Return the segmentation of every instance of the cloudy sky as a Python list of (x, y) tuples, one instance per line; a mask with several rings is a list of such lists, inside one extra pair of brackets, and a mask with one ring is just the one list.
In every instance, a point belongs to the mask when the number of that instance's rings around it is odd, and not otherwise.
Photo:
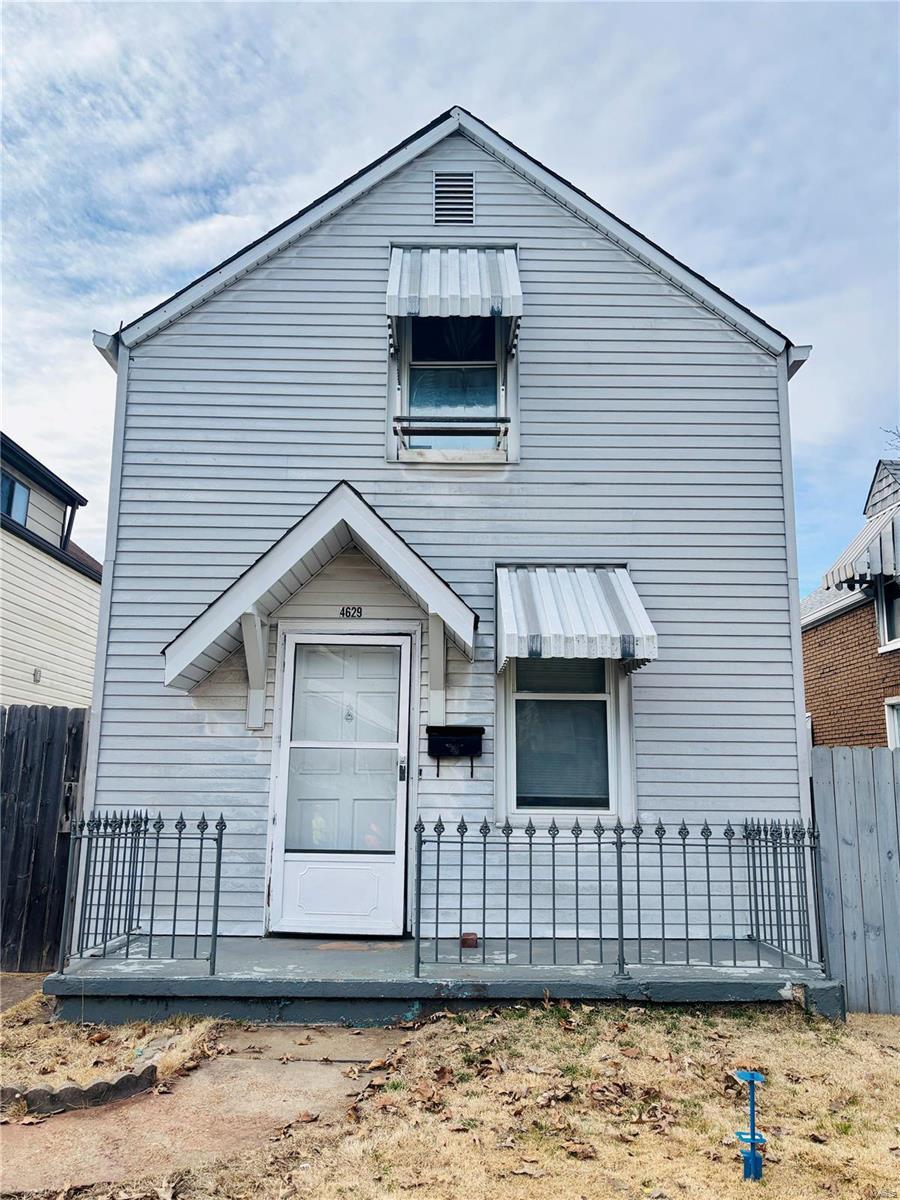
[(855, 531), (874, 462), (888, 447), (883, 427), (898, 424), (898, 7), (891, 3), (586, 3), (582, 4), (16, 3), (4, 5), (4, 429), (90, 497), (76, 529), (78, 540), (101, 557), (115, 378), (90, 344), (91, 327), (112, 330), (279, 221), (455, 102), (467, 107), (656, 241), (815, 353), (791, 386), (802, 589), (807, 591)]

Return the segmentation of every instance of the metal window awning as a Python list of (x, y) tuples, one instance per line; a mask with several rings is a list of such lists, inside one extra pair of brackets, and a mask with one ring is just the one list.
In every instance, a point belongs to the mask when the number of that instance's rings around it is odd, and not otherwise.
[(510, 658), (599, 658), (620, 660), (627, 672), (658, 658), (658, 637), (626, 569), (583, 566), (518, 566), (497, 568), (497, 668), (501, 673)]
[(842, 588), (845, 584), (851, 588), (867, 583), (880, 576), (895, 576), (900, 568), (900, 503), (880, 512), (868, 520), (863, 528), (824, 576), (823, 583), (826, 588)]
[(523, 298), (515, 250), (509, 248), (393, 247), (391, 256), (386, 301), (386, 313), (389, 318), (412, 316), (425, 317), (497, 317), (521, 318), (523, 311)]

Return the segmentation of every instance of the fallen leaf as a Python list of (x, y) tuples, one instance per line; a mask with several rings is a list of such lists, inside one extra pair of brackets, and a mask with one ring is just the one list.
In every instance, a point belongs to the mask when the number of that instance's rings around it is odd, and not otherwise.
[(365, 1069), (367, 1071), (374, 1071), (382, 1069), (388, 1064), (385, 1058), (376, 1058), (369, 1062)]
[(46, 1115), (33, 1113), (28, 1113), (21, 1119), (20, 1124), (23, 1125), (36, 1125), (42, 1123), (47, 1119)]
[(434, 1077), (435, 1081), (441, 1085), (446, 1085), (452, 1082), (454, 1078), (454, 1073), (451, 1067), (447, 1065), (443, 1065), (436, 1070)]
[(590, 1143), (577, 1141), (569, 1141), (563, 1143), (563, 1148), (569, 1156), (582, 1160), (596, 1159), (597, 1155), (596, 1150)]
[(300, 1113), (296, 1119), (298, 1123), (306, 1124), (316, 1122), (319, 1118), (319, 1114), (305, 1110)]
[(826, 1136), (815, 1132), (809, 1135), (809, 1140), (814, 1143), (819, 1144), (826, 1144), (828, 1140)]
[(90, 1035), (88, 1039), (89, 1043), (95, 1045), (105, 1043), (110, 1037), (110, 1032), (103, 1030), (99, 1030)]
[(620, 1053), (625, 1057), (632, 1059), (640, 1058), (640, 1050), (635, 1047), (624, 1047), (620, 1049)]

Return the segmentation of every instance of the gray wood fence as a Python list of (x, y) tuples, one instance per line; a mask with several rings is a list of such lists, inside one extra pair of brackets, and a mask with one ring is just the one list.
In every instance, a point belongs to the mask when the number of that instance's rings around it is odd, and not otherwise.
[(60, 940), (66, 886), (70, 826), (80, 816), (87, 709), (16, 705), (0, 708), (0, 942), (0, 968), (5, 971), (42, 971), (55, 969)]
[(837, 747), (814, 747), (812, 755), (814, 809), (821, 839), (821, 883), (823, 920), (831, 976), (845, 979), (849, 1010), (900, 1014), (900, 750)]

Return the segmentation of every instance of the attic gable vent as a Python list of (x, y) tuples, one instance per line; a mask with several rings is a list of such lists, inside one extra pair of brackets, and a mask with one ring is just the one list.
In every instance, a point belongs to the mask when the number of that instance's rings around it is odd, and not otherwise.
[(474, 225), (474, 174), (470, 172), (434, 172), (434, 225)]

